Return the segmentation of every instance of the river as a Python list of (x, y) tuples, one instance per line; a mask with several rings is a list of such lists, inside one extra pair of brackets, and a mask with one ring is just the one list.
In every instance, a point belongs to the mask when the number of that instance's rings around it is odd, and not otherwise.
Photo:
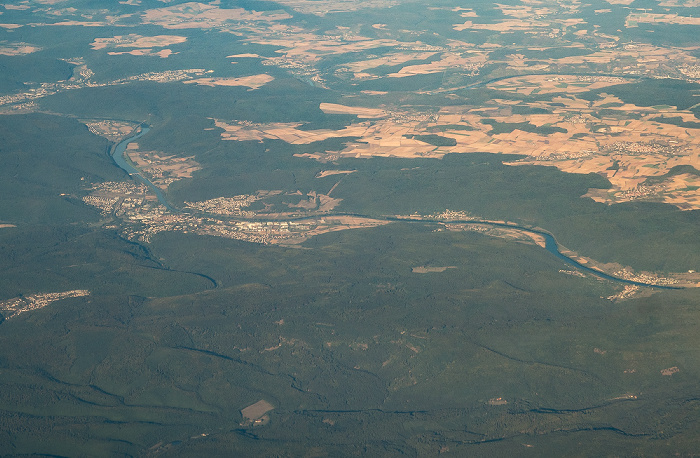
[(168, 203), (161, 189), (156, 186), (137, 169), (126, 160), (125, 153), (128, 144), (143, 136), (150, 131), (150, 127), (142, 125), (136, 132), (138, 133), (123, 140), (112, 148), (111, 155), (116, 165), (120, 167), (136, 180), (141, 182), (148, 186), (154, 193), (161, 204), (166, 207), (169, 211), (177, 213), (179, 211)]
[[(293, 218), (297, 221), (316, 218), (320, 216), (352, 216), (365, 218), (380, 219), (393, 222), (416, 223), (441, 223), (478, 224), (515, 229), (544, 236), (546, 250), (566, 263), (572, 265), (578, 269), (605, 279), (625, 284), (664, 289), (683, 289), (679, 287), (649, 284), (615, 277), (584, 265), (560, 252), (558, 244), (552, 235), (544, 231), (520, 226), (486, 221), (472, 220), (448, 221), (424, 219), (414, 219), (391, 217), (379, 217), (359, 214), (337, 213), (325, 213), (327, 214)], [(170, 211), (176, 213), (182, 213), (168, 202), (160, 189), (156, 186), (126, 160), (125, 153), (128, 144), (138, 139), (150, 131), (150, 127), (142, 125), (137, 133), (123, 140), (113, 148), (111, 155), (115, 163), (135, 179), (147, 185), (156, 195), (160, 203)], [(266, 218), (253, 218), (263, 222)]]
[(514, 229), (543, 236), (545, 240), (545, 249), (556, 257), (580, 270), (590, 273), (598, 277), (621, 283), (631, 285), (675, 290), (684, 288), (675, 286), (651, 284), (633, 281), (616, 277), (584, 265), (560, 252), (558, 244), (553, 236), (549, 233), (541, 230), (510, 224), (499, 223), (487, 221), (471, 220), (446, 221), (444, 220), (409, 219), (389, 217), (384, 219), (392, 221), (411, 222), (447, 223), (464, 224), (471, 224), (486, 225)]

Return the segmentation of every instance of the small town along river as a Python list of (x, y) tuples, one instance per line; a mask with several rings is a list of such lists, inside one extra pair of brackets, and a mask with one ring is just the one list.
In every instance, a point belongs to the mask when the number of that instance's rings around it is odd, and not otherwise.
[[(667, 289), (682, 289), (682, 287), (649, 284), (615, 277), (584, 265), (560, 252), (559, 246), (555, 239), (550, 233), (541, 230), (515, 225), (477, 220), (463, 220), (453, 221), (422, 219), (411, 219), (385, 216), (381, 217), (357, 214), (339, 213), (326, 213), (322, 215), (294, 218), (296, 220), (302, 220), (316, 218), (320, 216), (351, 216), (383, 220), (392, 222), (415, 223), (447, 223), (488, 225), (494, 227), (500, 227), (514, 229), (542, 236), (545, 240), (545, 249), (556, 257), (578, 269), (605, 279), (629, 285)], [(147, 185), (156, 195), (160, 203), (170, 211), (176, 213), (181, 213), (181, 211), (172, 206), (166, 199), (161, 190), (127, 161), (124, 154), (128, 144), (143, 136), (150, 131), (150, 127), (142, 125), (136, 134), (123, 140), (113, 148), (111, 155), (115, 163), (135, 179)], [(255, 219), (263, 222), (264, 218), (255, 218)]]
[(150, 188), (158, 198), (159, 202), (172, 212), (179, 213), (177, 209), (170, 205), (163, 194), (161, 189), (156, 186), (137, 169), (131, 165), (124, 155), (128, 144), (143, 136), (150, 131), (150, 127), (141, 125), (137, 133), (123, 140), (113, 147), (111, 155), (116, 165), (118, 166), (138, 181), (142, 182)]

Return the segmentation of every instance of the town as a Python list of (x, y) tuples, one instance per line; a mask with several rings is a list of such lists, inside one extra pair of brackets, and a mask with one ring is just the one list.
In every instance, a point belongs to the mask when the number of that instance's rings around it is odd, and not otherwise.
[(149, 243), (156, 234), (167, 232), (215, 236), (261, 244), (298, 244), (311, 236), (330, 231), (364, 227), (372, 227), (388, 222), (374, 219), (352, 216), (331, 216), (326, 212), (330, 207), (326, 199), (313, 193), (312, 199), (319, 201), (318, 211), (310, 212), (302, 210), (282, 213), (262, 213), (246, 210), (247, 206), (264, 198), (278, 195), (282, 191), (260, 191), (255, 195), (241, 195), (230, 198), (222, 197), (200, 202), (186, 202), (183, 211), (171, 212), (158, 202), (145, 185), (131, 182), (106, 182), (90, 186), (88, 195), (82, 198), (83, 202), (99, 209), (103, 216), (113, 218), (106, 226), (120, 228), (123, 236), (130, 240)]
[(82, 297), (90, 295), (90, 291), (86, 290), (73, 290), (64, 292), (52, 293), (35, 294), (27, 296), (22, 296), (0, 302), (0, 311), (9, 312), (4, 318), (9, 319), (13, 318), (25, 312), (40, 309), (52, 303), (63, 299), (75, 297)]
[(76, 66), (73, 75), (69, 80), (52, 83), (41, 83), (24, 92), (0, 96), (0, 107), (7, 106), (14, 109), (31, 107), (30, 102), (34, 100), (70, 90), (119, 85), (140, 81), (149, 81), (161, 83), (175, 82), (192, 79), (197, 76), (202, 76), (211, 72), (204, 69), (171, 70), (160, 72), (150, 72), (111, 81), (100, 83), (93, 81), (94, 72), (87, 67), (82, 57), (73, 59), (66, 59), (66, 61)]

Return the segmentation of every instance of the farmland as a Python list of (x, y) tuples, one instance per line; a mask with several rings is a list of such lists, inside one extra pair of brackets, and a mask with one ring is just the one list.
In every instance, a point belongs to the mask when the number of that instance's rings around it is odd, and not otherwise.
[(700, 296), (700, 56), (697, 0), (515, 0), (509, 3), (393, 0), (125, 0), (27, 0), (0, 5), (0, 381), (0, 456), (577, 456), (687, 456), (698, 451), (698, 305)]

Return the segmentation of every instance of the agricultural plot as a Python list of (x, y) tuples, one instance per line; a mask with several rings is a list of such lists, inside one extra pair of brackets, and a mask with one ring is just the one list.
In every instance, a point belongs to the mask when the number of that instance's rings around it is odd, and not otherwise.
[(700, 264), (700, 59), (697, 0), (631, 0), (475, 2), (387, 0), (124, 0), (26, 0), (0, 5), (0, 323), (0, 456), (570, 456), (687, 456), (699, 450), (697, 389)]

